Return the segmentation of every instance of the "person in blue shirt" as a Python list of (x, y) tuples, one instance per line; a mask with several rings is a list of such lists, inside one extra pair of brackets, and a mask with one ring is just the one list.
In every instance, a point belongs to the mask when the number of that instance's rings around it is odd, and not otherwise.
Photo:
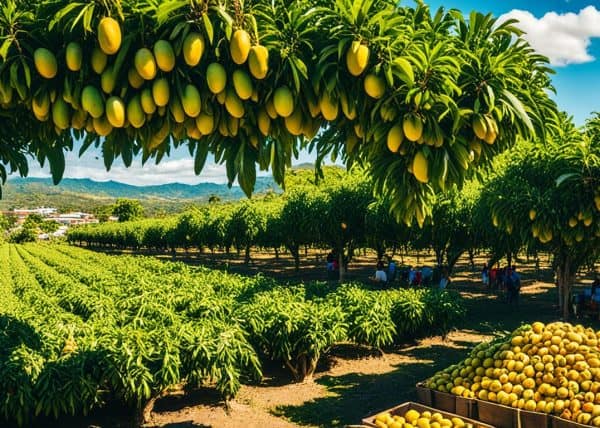
[(520, 288), (521, 284), (520, 277), (516, 271), (516, 266), (513, 266), (506, 269), (504, 282), (505, 284), (507, 295), (507, 300), (510, 305), (514, 304), (518, 309), (518, 303)]
[(391, 257), (389, 258), (388, 267), (387, 279), (389, 282), (393, 282), (395, 280), (396, 274), (396, 265), (392, 258)]

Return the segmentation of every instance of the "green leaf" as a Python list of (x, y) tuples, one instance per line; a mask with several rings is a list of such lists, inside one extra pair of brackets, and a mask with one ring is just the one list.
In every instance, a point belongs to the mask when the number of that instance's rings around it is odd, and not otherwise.
[(411, 65), (409, 61), (402, 57), (394, 58), (393, 64), (394, 68), (397, 72), (396, 74), (406, 83), (411, 86), (414, 85), (414, 73)]
[(557, 187), (561, 186), (564, 183), (569, 180), (578, 176), (580, 175), (576, 173), (565, 173), (560, 176), (555, 180), (556, 184)]
[(209, 150), (209, 145), (201, 141), (197, 146), (197, 147), (194, 159), (194, 171), (196, 175), (200, 174), (206, 162)]
[(533, 136), (535, 133), (534, 128), (529, 116), (525, 110), (523, 105), (511, 92), (506, 89), (505, 88), (502, 92), (506, 99), (508, 100), (509, 104), (517, 114), (521, 120), (526, 126)]
[(214, 39), (214, 32), (213, 28), (212, 23), (208, 15), (206, 13), (202, 15), (202, 18), (205, 30), (210, 43), (212, 46)]

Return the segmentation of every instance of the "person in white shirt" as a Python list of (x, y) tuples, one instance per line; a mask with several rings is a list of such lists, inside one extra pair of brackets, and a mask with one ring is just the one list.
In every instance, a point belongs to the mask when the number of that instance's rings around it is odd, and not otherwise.
[(386, 283), (387, 281), (387, 276), (384, 269), (384, 265), (382, 261), (377, 262), (377, 268), (375, 274), (375, 276), (371, 279), (375, 282), (380, 283)]

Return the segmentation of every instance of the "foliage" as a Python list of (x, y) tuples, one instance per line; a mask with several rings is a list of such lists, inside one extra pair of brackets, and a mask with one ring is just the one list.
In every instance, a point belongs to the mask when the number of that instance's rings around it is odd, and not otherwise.
[(530, 248), (546, 250), (553, 254), (562, 297), (564, 315), (568, 316), (569, 288), (574, 276), (581, 267), (593, 264), (600, 256), (600, 144), (597, 117), (590, 120), (585, 128), (579, 130), (574, 127), (570, 118), (563, 117), (561, 129), (553, 133), (546, 142), (522, 142), (510, 156), (506, 156), (500, 170), (483, 188), (479, 210), (487, 214), (485, 224), (492, 224), (500, 230), (496, 234), (514, 253), (522, 245)]
[(136, 200), (124, 199), (117, 199), (112, 209), (112, 215), (118, 217), (118, 222), (125, 222), (137, 219), (144, 216), (144, 211), (143, 207), (140, 202)]
[[(390, 0), (312, 0), (239, 2), (156, 1), (140, 0), (89, 2), (6, 0), (0, 10), (0, 142), (0, 178), (4, 181), (8, 172), (28, 173), (28, 154), (43, 164), (48, 162), (55, 183), (61, 179), (65, 166), (65, 152), (73, 149), (74, 138), (83, 140), (82, 151), (97, 146), (107, 170), (118, 157), (129, 167), (135, 156), (159, 162), (175, 147), (185, 146), (194, 160), (195, 173), (201, 172), (209, 153), (225, 165), (230, 184), (237, 180), (248, 195), (254, 188), (257, 167), (271, 170), (277, 182), (283, 184), (285, 170), (303, 145), (316, 149), (319, 165), (326, 156), (367, 164), (377, 192), (389, 194), (393, 211), (406, 220), (428, 214), (432, 193), (462, 184), (479, 165), (488, 165), (494, 155), (513, 145), (519, 137), (542, 136), (556, 120), (556, 109), (547, 92), (550, 87), (548, 60), (533, 51), (510, 20), (499, 24), (492, 16), (472, 13), (468, 18), (455, 10), (431, 12), (422, 2), (411, 8)], [(243, 101), (230, 85), (217, 95), (210, 91), (206, 80), (208, 65), (219, 62), (229, 80), (235, 70), (246, 70), (246, 57), (238, 61), (231, 45), (239, 29), (252, 45), (263, 45), (269, 53), (264, 76), (249, 77), (253, 96)], [(170, 94), (168, 105), (145, 117), (139, 127), (107, 114), (91, 119), (82, 100), (83, 87), (102, 88), (99, 101), (103, 108), (111, 96), (111, 105), (129, 106), (159, 78), (166, 78)], [(173, 69), (151, 73), (138, 85), (132, 77), (137, 53), (161, 40), (169, 42), (175, 59)], [(91, 68), (90, 53), (104, 47), (98, 25), (105, 16), (114, 19), (120, 35), (115, 51), (110, 50), (104, 70)], [(294, 110), (293, 121), (274, 116), (260, 133), (259, 120), (272, 107), (276, 88), (288, 88)], [(405, 138), (399, 153), (391, 153), (386, 146), (386, 136), (392, 126), (406, 123), (424, 131), (419, 136), (407, 130), (414, 142)], [(201, 35), (204, 47), (199, 64), (190, 67), (183, 59), (184, 41), (191, 32)], [(212, 130), (201, 133), (195, 120), (198, 109), (186, 109), (190, 85), (199, 96), (201, 111), (213, 118)], [(82, 50), (82, 68), (73, 71), (66, 67), (65, 54), (68, 44), (74, 42)], [(418, 153), (425, 160), (429, 174), (419, 181), (411, 168)], [(487, 145), (474, 136), (473, 121), (485, 120)], [(360, 71), (351, 65), (357, 51), (365, 53)], [(48, 49), (40, 61), (46, 66), (37, 65), (33, 54), (40, 48)]]
[(244, 309), (243, 316), (245, 320), (257, 346), (264, 354), (273, 359), (283, 361), (290, 370), (296, 380), (301, 381), (311, 378), (315, 371), (320, 357), (334, 344), (346, 339), (346, 329), (342, 308), (323, 302), (307, 301), (294, 290), (280, 289), (275, 289), (271, 291), (257, 294)]
[(476, 179), (466, 183), (462, 190), (454, 188), (445, 193), (437, 195), (432, 205), (432, 216), (424, 222), (424, 226), (418, 230), (413, 240), (415, 247), (424, 249), (432, 248), (436, 255), (438, 266), (446, 265), (451, 270), (459, 257), (467, 251), (481, 245), (475, 238), (478, 230), (477, 225), (473, 224), (474, 207), (480, 196), (480, 184)]
[(14, 243), (18, 243), (33, 242), (37, 240), (37, 232), (35, 228), (29, 227), (21, 227), (15, 230), (10, 233), (8, 237), (8, 241)]
[(307, 170), (294, 171), (293, 184), (288, 191), (279, 196), (235, 203), (215, 203), (188, 210), (179, 216), (166, 219), (141, 220), (124, 225), (116, 224), (91, 225), (70, 230), (67, 237), (70, 242), (85, 242), (89, 245), (98, 245), (137, 248), (149, 248), (159, 250), (194, 247), (213, 250), (220, 248), (227, 250), (232, 246), (245, 251), (246, 261), (249, 261), (249, 246), (279, 249), (285, 246), (294, 258), (296, 269), (300, 266), (301, 249), (305, 246), (333, 249), (349, 262), (357, 249), (367, 247), (375, 249), (380, 259), (389, 251), (433, 248), (442, 264), (445, 258), (447, 264), (453, 265), (460, 255), (477, 245), (475, 238), (477, 234), (471, 220), (474, 205), (479, 195), (480, 185), (475, 181), (468, 183), (461, 193), (456, 188), (445, 196), (441, 195), (433, 200), (432, 217), (421, 228), (416, 221), (408, 225), (399, 222), (391, 213), (391, 200), (372, 197), (371, 183), (363, 170), (356, 168), (347, 173), (337, 168), (325, 168), (325, 175), (316, 184), (314, 174)]
[[(0, 314), (0, 419), (26, 427), (38, 416), (57, 418), (63, 415), (86, 413), (115, 398), (139, 410), (167, 391), (170, 386), (182, 384), (192, 388), (202, 385), (213, 385), (226, 399), (234, 396), (243, 382), (250, 382), (259, 377), (263, 360), (276, 360), (286, 365), (297, 380), (310, 380), (320, 358), (336, 343), (350, 341), (380, 347), (391, 343), (393, 333), (429, 334), (449, 327), (463, 312), (461, 302), (453, 295), (438, 291), (410, 290), (377, 292), (367, 290), (358, 285), (348, 285), (338, 290), (321, 283), (284, 287), (259, 275), (251, 278), (144, 257), (109, 256), (63, 245), (36, 244), (20, 245), (0, 244), (0, 291), (3, 297)], [(408, 305), (419, 305), (420, 318), (415, 319), (408, 309)], [(392, 310), (401, 303), (405, 310)]]

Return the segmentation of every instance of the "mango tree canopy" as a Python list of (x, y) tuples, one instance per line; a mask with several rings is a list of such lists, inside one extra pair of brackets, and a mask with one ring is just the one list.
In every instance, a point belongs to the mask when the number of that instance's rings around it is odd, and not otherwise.
[(414, 7), (400, 6), (393, 0), (200, 1), (196, 0), (100, 0), (81, 2), (62, 0), (5, 0), (0, 11), (0, 154), (2, 180), (9, 171), (26, 175), (29, 154), (42, 163), (48, 161), (55, 183), (61, 179), (64, 169), (64, 151), (73, 149), (73, 141), (82, 141), (82, 151), (98, 146), (107, 169), (119, 156), (127, 166), (136, 155), (159, 162), (175, 147), (186, 145), (200, 174), (209, 152), (226, 165), (229, 182), (237, 181), (248, 195), (253, 191), (257, 168), (271, 169), (277, 182), (283, 183), (285, 169), (301, 148), (313, 148), (320, 163), (325, 156), (342, 157), (347, 163), (364, 162), (372, 172), (377, 191), (391, 194), (394, 210), (409, 222), (415, 214), (421, 220), (427, 213), (429, 196), (454, 184), (461, 185), (480, 165), (487, 165), (494, 155), (511, 146), (520, 137), (544, 136), (546, 126), (556, 122), (556, 107), (547, 94), (550, 87), (548, 60), (534, 52), (511, 22), (498, 23), (489, 15), (472, 13), (468, 19), (455, 10), (432, 13), (421, 1)]
[(570, 306), (570, 288), (578, 271), (585, 266), (593, 267), (600, 255), (600, 117), (597, 113), (582, 129), (576, 129), (570, 118), (564, 117), (559, 130), (553, 133), (543, 142), (520, 142), (511, 153), (499, 158), (497, 173), (484, 185), (478, 209), (483, 215), (487, 214), (487, 221), (482, 221), (482, 216), (477, 216), (480, 229), (495, 229), (494, 240), (507, 243), (507, 250), (516, 253), (518, 249), (524, 246), (531, 250), (547, 251), (553, 255), (553, 263), (557, 276), (557, 283), (560, 288), (560, 301), (564, 316), (568, 317)]

